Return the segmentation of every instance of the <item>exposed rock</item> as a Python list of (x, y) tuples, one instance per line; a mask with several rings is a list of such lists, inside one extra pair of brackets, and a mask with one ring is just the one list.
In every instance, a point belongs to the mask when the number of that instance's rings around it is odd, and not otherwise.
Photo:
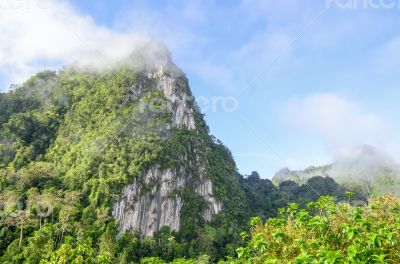
[(212, 220), (212, 216), (218, 214), (222, 209), (222, 203), (216, 200), (212, 195), (213, 195), (212, 186), (212, 182), (208, 179), (203, 179), (199, 185), (195, 190), (196, 194), (197, 194), (203, 197), (208, 204), (208, 206), (204, 212), (203, 211), (203, 216), (206, 221), (210, 221)]
[[(190, 175), (183, 176), (171, 170), (162, 171), (157, 168), (153, 168), (145, 175), (141, 178), (142, 182), (137, 181), (133, 184), (129, 185), (125, 187), (119, 200), (114, 206), (113, 211), (113, 217), (120, 222), (120, 232), (138, 229), (143, 236), (151, 236), (163, 226), (167, 226), (172, 230), (178, 231), (180, 227), (180, 214), (184, 201), (180, 196), (174, 193), (174, 191), (183, 188), (190, 188), (194, 178)], [(222, 209), (222, 203), (218, 202), (213, 196), (211, 180), (203, 178), (196, 184), (195, 193), (204, 198), (208, 205), (206, 209), (203, 213), (203, 216), (206, 221), (211, 221), (213, 215), (218, 214)]]
[[(180, 211), (182, 207), (182, 200), (180, 197), (171, 195), (171, 191), (184, 186), (183, 178), (179, 178), (170, 170), (162, 172), (158, 169), (151, 169), (143, 178), (145, 184), (136, 183), (124, 187), (120, 200), (114, 205), (113, 212), (113, 217), (120, 222), (120, 231), (123, 232), (128, 230), (139, 229), (143, 236), (150, 236), (162, 227), (167, 226), (174, 230), (179, 230), (180, 222)], [(146, 190), (145, 186), (147, 186), (152, 183), (159, 183), (154, 186), (150, 190)]]
[(172, 120), (173, 124), (180, 128), (195, 129), (194, 110), (187, 104), (193, 99), (184, 92), (182, 91), (184, 88), (184, 84), (178, 79), (174, 78), (164, 75), (158, 78), (157, 89), (163, 92), (164, 96), (170, 101), (170, 105), (169, 109), (172, 113)]
[[(189, 190), (205, 200), (206, 206), (202, 213), (204, 220), (211, 221), (213, 216), (219, 213), (222, 209), (222, 203), (216, 200), (213, 194), (213, 184), (207, 176), (206, 171), (195, 149), (188, 146), (189, 151), (192, 152), (190, 158), (183, 154), (181, 167), (161, 170), (156, 164), (145, 173), (138, 176), (134, 182), (123, 189), (119, 199), (113, 206), (113, 217), (120, 222), (120, 232), (138, 229), (143, 237), (151, 236), (163, 226), (167, 226), (172, 230), (179, 231), (181, 214), (185, 201), (180, 195), (180, 190)], [(155, 90), (160, 91), (168, 101), (167, 109), (171, 114), (171, 123), (173, 127), (189, 130), (197, 129), (194, 116), (195, 112), (195, 103), (190, 95), (187, 81), (183, 74), (171, 61), (168, 54), (162, 52), (158, 59), (149, 61), (153, 62), (145, 65), (145, 78), (153, 85)], [(136, 82), (127, 100), (135, 99), (139, 97), (144, 84)], [(129, 60), (134, 61), (141, 61), (142, 53), (137, 53)], [(153, 55), (145, 54), (146, 58)], [(156, 51), (163, 50), (157, 47)]]

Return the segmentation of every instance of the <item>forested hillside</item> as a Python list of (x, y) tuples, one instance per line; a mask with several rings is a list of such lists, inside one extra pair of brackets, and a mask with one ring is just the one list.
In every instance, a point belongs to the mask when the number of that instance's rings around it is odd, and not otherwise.
[[(270, 180), (263, 179), (255, 172), (248, 176), (240, 175), (230, 152), (220, 141), (211, 136), (202, 116), (191, 96), (188, 81), (182, 72), (167, 58), (165, 64), (141, 67), (124, 64), (109, 71), (95, 72), (68, 67), (58, 72), (46, 71), (36, 74), (20, 86), (0, 95), (0, 205), (1, 209), (0, 236), (0, 263), (140, 263), (157, 263), (162, 260), (168, 262), (181, 258), (192, 258), (197, 263), (222, 260), (229, 256), (235, 257), (237, 248), (244, 245), (240, 234), (248, 229), (247, 223), (251, 217), (258, 216), (264, 220), (278, 215), (278, 209), (296, 201), (302, 207), (324, 195), (335, 196), (338, 201), (347, 200), (346, 189), (328, 177), (315, 177), (300, 185), (291, 181), (282, 182), (275, 187)], [(128, 60), (145, 60), (146, 58), (135, 56)], [(154, 259), (144, 260), (147, 256)]]

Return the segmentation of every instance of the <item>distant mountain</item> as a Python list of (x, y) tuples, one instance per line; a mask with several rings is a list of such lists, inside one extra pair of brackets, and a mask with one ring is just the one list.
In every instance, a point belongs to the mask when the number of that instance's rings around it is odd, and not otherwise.
[(281, 182), (290, 180), (295, 182), (299, 184), (303, 184), (309, 179), (316, 176), (325, 176), (323, 177), (329, 176), (327, 173), (330, 168), (330, 166), (326, 166), (316, 167), (311, 166), (303, 170), (298, 170), (292, 171), (288, 168), (284, 168), (279, 171), (273, 176), (272, 181), (275, 185), (279, 185)]
[(308, 179), (315, 176), (331, 177), (338, 183), (348, 187), (362, 189), (365, 194), (382, 194), (391, 193), (400, 194), (400, 167), (389, 155), (370, 145), (362, 145), (341, 153), (338, 157), (335, 162), (329, 165), (318, 167), (310, 167), (304, 170), (292, 171), (287, 168), (282, 169), (274, 175), (272, 182), (276, 185), (284, 181), (290, 180), (300, 184), (304, 183)]

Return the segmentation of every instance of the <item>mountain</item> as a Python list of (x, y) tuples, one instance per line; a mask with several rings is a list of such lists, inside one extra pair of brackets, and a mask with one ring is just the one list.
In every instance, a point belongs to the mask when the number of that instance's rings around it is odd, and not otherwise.
[[(265, 219), (278, 216), (278, 209), (294, 201), (303, 206), (323, 195), (333, 195), (343, 199), (345, 190), (330, 178), (314, 177), (301, 184), (285, 181), (277, 187), (268, 179), (262, 179), (256, 171), (247, 176), (240, 175), (230, 152), (219, 140), (212, 136), (193, 97), (185, 74), (174, 64), (168, 51), (163, 45), (155, 42), (145, 42), (133, 48), (128, 56), (115, 60), (110, 52), (81, 60), (57, 72), (43, 71), (33, 76), (21, 85), (14, 85), (9, 92), (0, 93), (0, 263), (161, 263), (151, 257), (158, 257), (167, 262), (177, 258), (194, 258), (196, 263), (214, 262), (236, 254), (235, 249), (244, 244), (241, 234), (248, 229), (248, 221), (253, 215)], [(312, 190), (308, 185), (315, 186), (319, 191)], [(146, 257), (150, 258), (149, 262), (143, 262)]]
[(284, 181), (291, 180), (300, 184), (315, 176), (331, 177), (337, 182), (350, 188), (362, 189), (362, 191), (365, 195), (374, 194), (390, 194), (388, 193), (400, 194), (400, 167), (389, 155), (370, 145), (362, 145), (341, 153), (338, 157), (335, 162), (329, 165), (317, 167), (310, 167), (302, 171), (291, 171), (286, 167), (275, 174), (272, 181), (277, 185)]
[[(127, 231), (142, 238), (149, 237), (166, 228), (171, 232), (179, 232), (179, 240), (190, 242), (202, 233), (198, 230), (213, 222), (215, 227), (247, 221), (247, 217), (242, 213), (245, 209), (245, 199), (239, 183), (239, 175), (230, 152), (220, 141), (209, 135), (209, 131), (191, 93), (187, 79), (184, 74), (172, 61), (166, 48), (158, 43), (148, 43), (108, 69), (91, 68), (88, 63), (70, 65), (58, 72), (47, 71), (39, 73), (9, 92), (0, 94), (0, 171), (1, 203), (3, 218), (16, 219), (15, 212), (29, 212), (38, 217), (41, 225), (49, 221), (47, 211), (51, 211), (53, 221), (59, 221), (61, 229), (54, 231), (58, 241), (68, 233), (91, 232), (91, 239), (100, 237), (115, 224), (115, 231), (120, 238)], [(24, 229), (21, 225), (21, 237), (26, 236)], [(9, 245), (4, 241), (2, 251)], [(9, 235), (9, 242), (13, 242), (13, 235)], [(232, 232), (225, 236), (240, 235)], [(25, 240), (21, 238), (19, 244), (23, 244)], [(81, 234), (84, 238), (90, 235)]]
[(292, 171), (288, 169), (290, 168), (283, 168), (279, 171), (273, 176), (272, 181), (275, 185), (279, 185), (281, 182), (288, 181), (293, 181), (299, 184), (303, 184), (309, 179), (316, 176), (324, 176), (324, 177), (328, 176), (328, 172), (330, 168), (330, 166), (325, 166), (317, 167), (311, 166), (303, 170), (298, 170)]

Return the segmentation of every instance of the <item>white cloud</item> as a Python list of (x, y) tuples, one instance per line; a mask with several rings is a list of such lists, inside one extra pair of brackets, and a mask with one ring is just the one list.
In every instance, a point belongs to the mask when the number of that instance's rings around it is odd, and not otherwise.
[(284, 120), (293, 127), (302, 131), (305, 131), (318, 138), (323, 140), (331, 147), (336, 149), (354, 146), (360, 144), (369, 144), (380, 145), (382, 140), (387, 133), (385, 123), (378, 115), (369, 112), (359, 104), (348, 100), (335, 94), (315, 94), (299, 99), (293, 99), (286, 103), (284, 109)]
[(97, 49), (117, 39), (122, 39), (126, 36), (113, 31), (108, 28), (96, 25), (91, 18), (80, 14), (64, 1), (48, 0), (31, 0), (17, 1), (23, 3), (20, 5), (16, 5), (14, 0), (2, 1), (2, 5), (0, 11), (1, 16), (0, 23), (0, 47), (0, 71), (7, 78), (6, 82), (20, 82), (33, 73), (47, 67), (60, 67), (61, 65), (69, 63), (83, 56), (93, 52)]
[[(139, 4), (132, 4), (132, 8), (120, 14), (113, 28), (97, 25), (91, 17), (80, 13), (64, 0), (20, 0), (16, 6), (16, 0), (3, 0), (0, 4), (0, 57), (0, 71), (2, 82), (11, 83), (21, 82), (34, 73), (45, 68), (57, 68), (83, 58), (87, 58), (83, 64), (95, 65), (103, 68), (111, 59), (120, 59), (128, 55), (137, 45), (142, 46), (150, 37), (160, 40), (180, 58), (179, 63), (184, 67), (192, 65), (194, 67), (199, 58), (204, 58), (204, 54), (201, 49), (207, 40), (203, 39), (202, 35), (197, 33), (195, 28), (208, 22), (208, 8), (214, 6), (213, 1), (203, 2), (193, 0), (187, 1), (180, 5), (173, 5), (167, 4), (164, 10), (153, 10)], [(97, 51), (100, 50), (100, 59)]]

